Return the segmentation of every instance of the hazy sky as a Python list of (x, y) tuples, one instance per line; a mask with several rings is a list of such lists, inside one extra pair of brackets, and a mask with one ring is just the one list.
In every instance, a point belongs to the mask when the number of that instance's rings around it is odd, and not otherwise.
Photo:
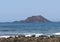
[(0, 0), (0, 22), (8, 22), (17, 20), (21, 20), (25, 19), (30, 16), (41, 15), (48, 19), (52, 21), (60, 21), (60, 0)]

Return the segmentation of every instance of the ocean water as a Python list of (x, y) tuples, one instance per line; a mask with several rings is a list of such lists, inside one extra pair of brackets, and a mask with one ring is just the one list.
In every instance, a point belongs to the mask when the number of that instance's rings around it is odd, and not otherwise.
[(29, 34), (30, 35), (34, 34), (47, 35), (59, 35), (60, 33), (60, 23), (55, 22), (52, 22), (48, 23), (0, 23), (0, 36), (3, 36), (6, 35), (4, 36), (11, 35), (9, 36), (14, 35), (25, 35)]

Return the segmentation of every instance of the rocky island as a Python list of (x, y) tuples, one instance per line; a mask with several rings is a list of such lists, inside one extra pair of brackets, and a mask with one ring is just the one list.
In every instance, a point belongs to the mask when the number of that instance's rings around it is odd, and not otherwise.
[(14, 21), (17, 22), (52, 22), (48, 20), (42, 16), (30, 16), (32, 17), (28, 17), (27, 19), (19, 21)]

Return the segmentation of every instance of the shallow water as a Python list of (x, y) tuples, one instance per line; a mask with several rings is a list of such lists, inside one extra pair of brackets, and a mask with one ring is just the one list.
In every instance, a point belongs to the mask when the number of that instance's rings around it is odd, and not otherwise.
[(57, 23), (53, 22), (55, 23), (49, 22), (51, 23), (0, 23), (0, 35), (7, 35), (5, 36), (10, 35), (17, 35), (22, 34), (23, 36), (23, 34), (25, 35), (30, 34), (28, 35), (33, 34), (40, 34), (51, 35), (55, 34), (54, 35), (58, 33), (60, 33), (60, 23)]

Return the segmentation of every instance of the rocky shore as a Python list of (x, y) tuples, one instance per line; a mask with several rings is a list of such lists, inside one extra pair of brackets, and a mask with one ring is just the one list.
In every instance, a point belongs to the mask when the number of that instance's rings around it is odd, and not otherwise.
[(33, 35), (30, 37), (25, 37), (24, 35), (20, 35), (18, 36), (5, 38), (0, 38), (0, 42), (60, 42), (60, 37), (56, 36), (53, 36), (53, 35), (49, 37), (45, 35), (42, 35), (38, 37), (35, 37), (35, 35)]

